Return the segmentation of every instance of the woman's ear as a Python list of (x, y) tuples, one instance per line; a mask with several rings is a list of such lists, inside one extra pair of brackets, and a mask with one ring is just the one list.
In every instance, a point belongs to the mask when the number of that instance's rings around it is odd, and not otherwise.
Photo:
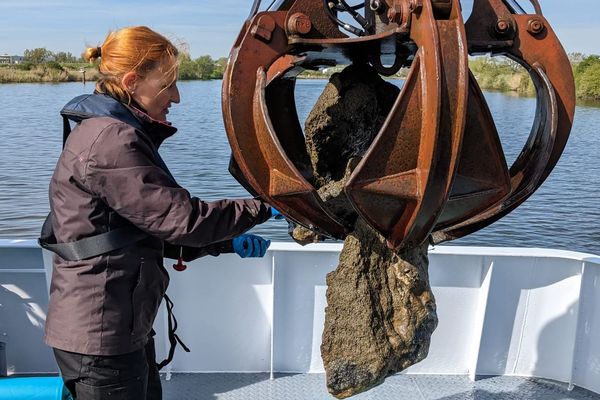
[(123, 76), (121, 82), (122, 86), (130, 93), (134, 93), (137, 83), (137, 79), (138, 77), (136, 73), (132, 71), (130, 71)]

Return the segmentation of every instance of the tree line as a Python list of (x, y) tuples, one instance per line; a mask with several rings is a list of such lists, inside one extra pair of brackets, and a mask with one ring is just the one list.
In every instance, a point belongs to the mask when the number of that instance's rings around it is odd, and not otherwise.
[(23, 56), (24, 58), (24, 62), (34, 64), (40, 64), (54, 61), (60, 63), (69, 63), (84, 62), (83, 58), (81, 57), (78, 58), (74, 56), (69, 52), (53, 52), (45, 48), (37, 48), (33, 49), (26, 49)]
[[(469, 63), (469, 67), (475, 76), (481, 88), (488, 90), (511, 91), (526, 95), (535, 95), (535, 89), (527, 71), (521, 65), (514, 61), (506, 58), (485, 56), (472, 58)], [(600, 100), (600, 55), (587, 55), (580, 53), (570, 53), (569, 57), (575, 81), (577, 99)]]
[(192, 59), (186, 52), (179, 55), (179, 80), (197, 80), (220, 79), (222, 78), (227, 64), (228, 59), (224, 57), (214, 60), (208, 54), (195, 59)]
[[(44, 67), (52, 69), (61, 69), (92, 68), (93, 66), (88, 63), (81, 57), (77, 57), (69, 52), (53, 52), (45, 48), (25, 49), (23, 57), (23, 64), (15, 66), (16, 69), (25, 70), (31, 70), (37, 67)], [(194, 59), (186, 51), (182, 51), (179, 56), (179, 80), (198, 80), (221, 79), (227, 64), (227, 58), (223, 57), (215, 60), (209, 55), (204, 55)]]
[(592, 55), (588, 56), (583, 56), (580, 61), (574, 64), (575, 85), (576, 84), (578, 98), (596, 100), (600, 100), (600, 56), (596, 55)]
[[(88, 78), (92, 80), (98, 75), (92, 71), (96, 65), (87, 63), (81, 57), (77, 57), (68, 52), (53, 52), (45, 48), (25, 49), (24, 56), (24, 63), (20, 65), (10, 66), (14, 69), (28, 71), (36, 71), (37, 75), (26, 79), (33, 81), (78, 80), (77, 70), (83, 68), (89, 71)], [(527, 95), (535, 95), (535, 89), (525, 69), (515, 62), (506, 58), (477, 57), (470, 60), (469, 66), (483, 89), (505, 91), (513, 91)], [(600, 100), (600, 55), (587, 55), (580, 53), (570, 53), (569, 57), (573, 70), (577, 92), (577, 98), (581, 99)], [(179, 80), (198, 80), (221, 79), (227, 64), (227, 58), (223, 57), (215, 60), (211, 56), (206, 55), (193, 59), (185, 48), (179, 54)], [(343, 66), (325, 72), (307, 72), (304, 77), (327, 78), (334, 72), (338, 72)], [(3, 77), (0, 69), (0, 82), (21, 81), (19, 76)], [(2, 69), (9, 67), (4, 65)]]

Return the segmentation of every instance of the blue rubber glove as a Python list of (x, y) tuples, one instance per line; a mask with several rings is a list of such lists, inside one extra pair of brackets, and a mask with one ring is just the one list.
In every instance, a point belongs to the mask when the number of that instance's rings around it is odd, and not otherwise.
[(280, 220), (284, 218), (284, 217), (278, 210), (273, 207), (271, 207), (271, 218), (273, 218), (276, 220)]
[(265, 255), (266, 251), (270, 245), (271, 241), (264, 239), (258, 235), (248, 234), (243, 234), (232, 239), (234, 252), (243, 258), (250, 257), (262, 257)]

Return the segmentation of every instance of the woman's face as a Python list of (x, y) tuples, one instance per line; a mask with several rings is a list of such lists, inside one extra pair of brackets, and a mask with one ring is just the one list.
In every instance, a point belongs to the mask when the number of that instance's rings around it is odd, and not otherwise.
[(165, 73), (163, 68), (156, 68), (146, 75), (145, 77), (136, 79), (134, 90), (130, 92), (132, 97), (140, 106), (142, 106), (149, 116), (158, 121), (166, 121), (166, 116), (172, 103), (180, 103), (180, 97), (178, 89), (176, 85), (176, 80), (170, 80), (170, 74)]

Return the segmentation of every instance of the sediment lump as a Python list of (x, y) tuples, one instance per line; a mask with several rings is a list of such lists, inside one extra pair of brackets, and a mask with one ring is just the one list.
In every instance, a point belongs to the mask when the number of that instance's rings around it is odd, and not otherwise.
[(428, 272), (427, 244), (399, 252), (392, 251), (387, 247), (383, 238), (361, 219), (357, 223), (355, 231), (346, 238), (337, 269), (327, 275), (327, 306), (321, 352), (327, 375), (327, 385), (330, 392), (337, 397), (342, 398), (367, 390), (380, 383), (388, 376), (404, 369), (422, 360), (427, 356), (431, 335), (437, 325), (437, 319), (435, 301), (429, 285)]
[[(436, 305), (429, 285), (428, 272), (427, 243), (415, 248), (393, 251), (387, 247), (384, 238), (375, 231), (353, 210), (343, 190), (345, 183), (378, 132), (399, 93), (398, 87), (384, 81), (370, 66), (352, 65), (341, 73), (333, 75), (306, 121), (305, 130), (307, 146), (314, 173), (313, 183), (327, 206), (351, 228), (352, 233), (346, 238), (337, 269), (327, 276), (327, 304), (321, 350), (327, 376), (327, 387), (335, 397), (344, 398), (366, 390), (384, 381), (387, 376), (402, 370), (425, 358), (428, 351), (431, 335), (437, 324)], [(298, 226), (291, 235), (299, 242), (304, 243), (321, 240), (320, 236)]]

